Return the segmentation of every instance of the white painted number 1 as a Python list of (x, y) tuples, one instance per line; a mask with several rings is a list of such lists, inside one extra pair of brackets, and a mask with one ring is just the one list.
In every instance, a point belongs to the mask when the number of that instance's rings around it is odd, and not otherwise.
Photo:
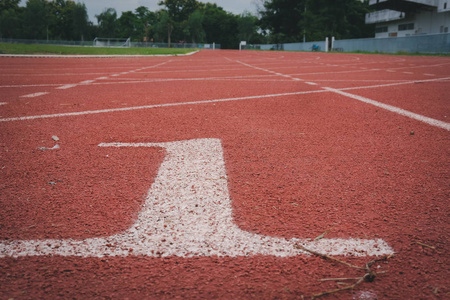
[(166, 149), (167, 154), (149, 191), (136, 223), (124, 232), (107, 237), (91, 238), (83, 240), (65, 239), (4, 241), (0, 243), (0, 257), (9, 257), (51, 255), (91, 257), (144, 255), (153, 257), (170, 256), (190, 257), (195, 256), (238, 256), (269, 255), (283, 257), (306, 254), (295, 246), (298, 244), (321, 253), (331, 255), (343, 255), (366, 256), (393, 254), (393, 249), (382, 240), (352, 239), (325, 239), (317, 240), (292, 238), (288, 239), (260, 235), (241, 230), (233, 221), (231, 201), (229, 194), (221, 141), (217, 139), (197, 139), (165, 143), (149, 143), (131, 144), (115, 143), (98, 145), (102, 147), (162, 147)]

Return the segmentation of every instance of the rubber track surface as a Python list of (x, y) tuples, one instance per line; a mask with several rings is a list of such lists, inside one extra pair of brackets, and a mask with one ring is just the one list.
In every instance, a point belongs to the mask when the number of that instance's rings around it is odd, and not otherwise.
[[(128, 229), (135, 221), (166, 154), (162, 148), (101, 148), (100, 143), (155, 143), (208, 138), (221, 139), (234, 222), (240, 229), (262, 235), (285, 238), (315, 238), (326, 232), (325, 238), (383, 239), (395, 250), (395, 256), (375, 266), (379, 274), (374, 282), (366, 282), (351, 290), (327, 296), (323, 299), (447, 299), (450, 292), (449, 252), (450, 88), (450, 58), (278, 52), (203, 51), (189, 57), (107, 58), (0, 58), (0, 237), (1, 241), (47, 239), (84, 239), (114, 235)], [(0, 258), (0, 299), (108, 298), (149, 299), (195, 298), (210, 299), (302, 299), (344, 285), (319, 279), (361, 277), (360, 271), (310, 255), (279, 257), (262, 255), (230, 257), (207, 256), (181, 257), (81, 257), (49, 255)], [(374, 257), (338, 257), (355, 265), (363, 265)]]

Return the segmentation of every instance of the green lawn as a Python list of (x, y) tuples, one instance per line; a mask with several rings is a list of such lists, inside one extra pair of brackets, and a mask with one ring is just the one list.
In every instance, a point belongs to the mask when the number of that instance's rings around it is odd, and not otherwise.
[(51, 45), (27, 44), (18, 44), (0, 43), (0, 54), (43, 54), (78, 55), (174, 55), (185, 54), (196, 50), (195, 49), (183, 48), (114, 48), (92, 47), (70, 46)]

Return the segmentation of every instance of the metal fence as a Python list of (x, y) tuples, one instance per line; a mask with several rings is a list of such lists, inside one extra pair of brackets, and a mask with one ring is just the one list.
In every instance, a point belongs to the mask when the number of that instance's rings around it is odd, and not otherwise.
[[(95, 46), (95, 41), (74, 41), (52, 40), (42, 40), (20, 39), (4, 39), (0, 39), (0, 42), (6, 43), (25, 44), (53, 45), (79, 46)], [(209, 44), (187, 43), (171, 43), (171, 48), (184, 48), (207, 49), (221, 49), (221, 45), (214, 43)], [(130, 45), (132, 47), (137, 47), (160, 48), (168, 48), (168, 43), (153, 43), (135, 42), (131, 42)], [(109, 47), (117, 47), (118, 45), (110, 43)], [(109, 46), (105, 45), (107, 47)]]
[(16, 39), (2, 38), (1, 37), (0, 42), (6, 43), (19, 44), (29, 44), (50, 45), (58, 45), (77, 46), (93, 46), (93, 41), (75, 41), (53, 40), (48, 40), (26, 39)]
[(297, 51), (324, 51), (326, 47), (326, 45), (325, 41), (315, 41), (317, 42), (295, 43), (272, 44), (253, 44), (247, 45), (247, 49), (260, 50), (274, 50)]
[[(376, 38), (341, 40), (334, 40), (332, 45), (330, 45), (330, 50), (333, 51), (352, 52), (359, 51), (376, 52), (391, 53), (403, 52), (412, 53), (450, 53), (450, 33), (439, 34), (417, 35), (406, 37)], [(275, 44), (249, 45), (246, 49), (271, 50), (302, 51), (315, 51), (314, 46), (318, 46), (320, 51), (326, 51), (326, 41), (315, 41), (317, 42), (295, 43)]]
[[(209, 44), (189, 43), (171, 43), (171, 48), (185, 48), (206, 49), (221, 49), (221, 45), (219, 44), (213, 43)], [(137, 47), (158, 48), (168, 48), (168, 43), (162, 43), (140, 42), (131, 42), (131, 47)]]
[[(335, 40), (330, 48), (331, 51), (353, 52), (358, 51), (393, 53), (401, 52), (414, 53), (450, 53), (450, 33), (417, 35), (406, 37), (376, 38), (341, 40)], [(314, 41), (316, 42), (273, 44), (247, 44), (246, 49), (269, 50), (302, 51), (326, 51), (326, 41)], [(93, 41), (71, 41), (49, 40), (4, 39), (0, 39), (0, 42), (28, 44), (66, 45), (71, 46), (94, 46)], [(219, 49), (221, 49), (221, 45), (213, 43), (209, 44), (172, 43), (170, 47), (175, 48)], [(131, 47), (141, 47), (168, 48), (168, 43), (155, 43), (131, 42)]]
[(450, 33), (446, 33), (442, 34), (415, 35), (407, 37), (385, 38), (356, 39), (348, 40), (338, 40), (334, 41), (333, 49), (334, 48), (340, 49), (345, 52), (360, 51), (394, 53), (400, 52), (417, 53), (450, 53)]

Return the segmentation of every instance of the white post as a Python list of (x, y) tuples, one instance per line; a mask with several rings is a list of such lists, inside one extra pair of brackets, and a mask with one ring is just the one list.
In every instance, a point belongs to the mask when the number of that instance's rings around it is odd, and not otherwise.
[(333, 36), (331, 40), (331, 50), (332, 52), (335, 47), (334, 46), (335, 41), (335, 37)]
[(325, 52), (328, 52), (329, 50), (328, 41), (329, 43), (329, 39), (330, 38), (326, 37), (325, 42)]
[(213, 50), (215, 50), (215, 42), (213, 42)]
[(239, 47), (240, 52), (242, 50), (242, 46), (246, 46), (247, 45), (246, 41), (241, 41)]

